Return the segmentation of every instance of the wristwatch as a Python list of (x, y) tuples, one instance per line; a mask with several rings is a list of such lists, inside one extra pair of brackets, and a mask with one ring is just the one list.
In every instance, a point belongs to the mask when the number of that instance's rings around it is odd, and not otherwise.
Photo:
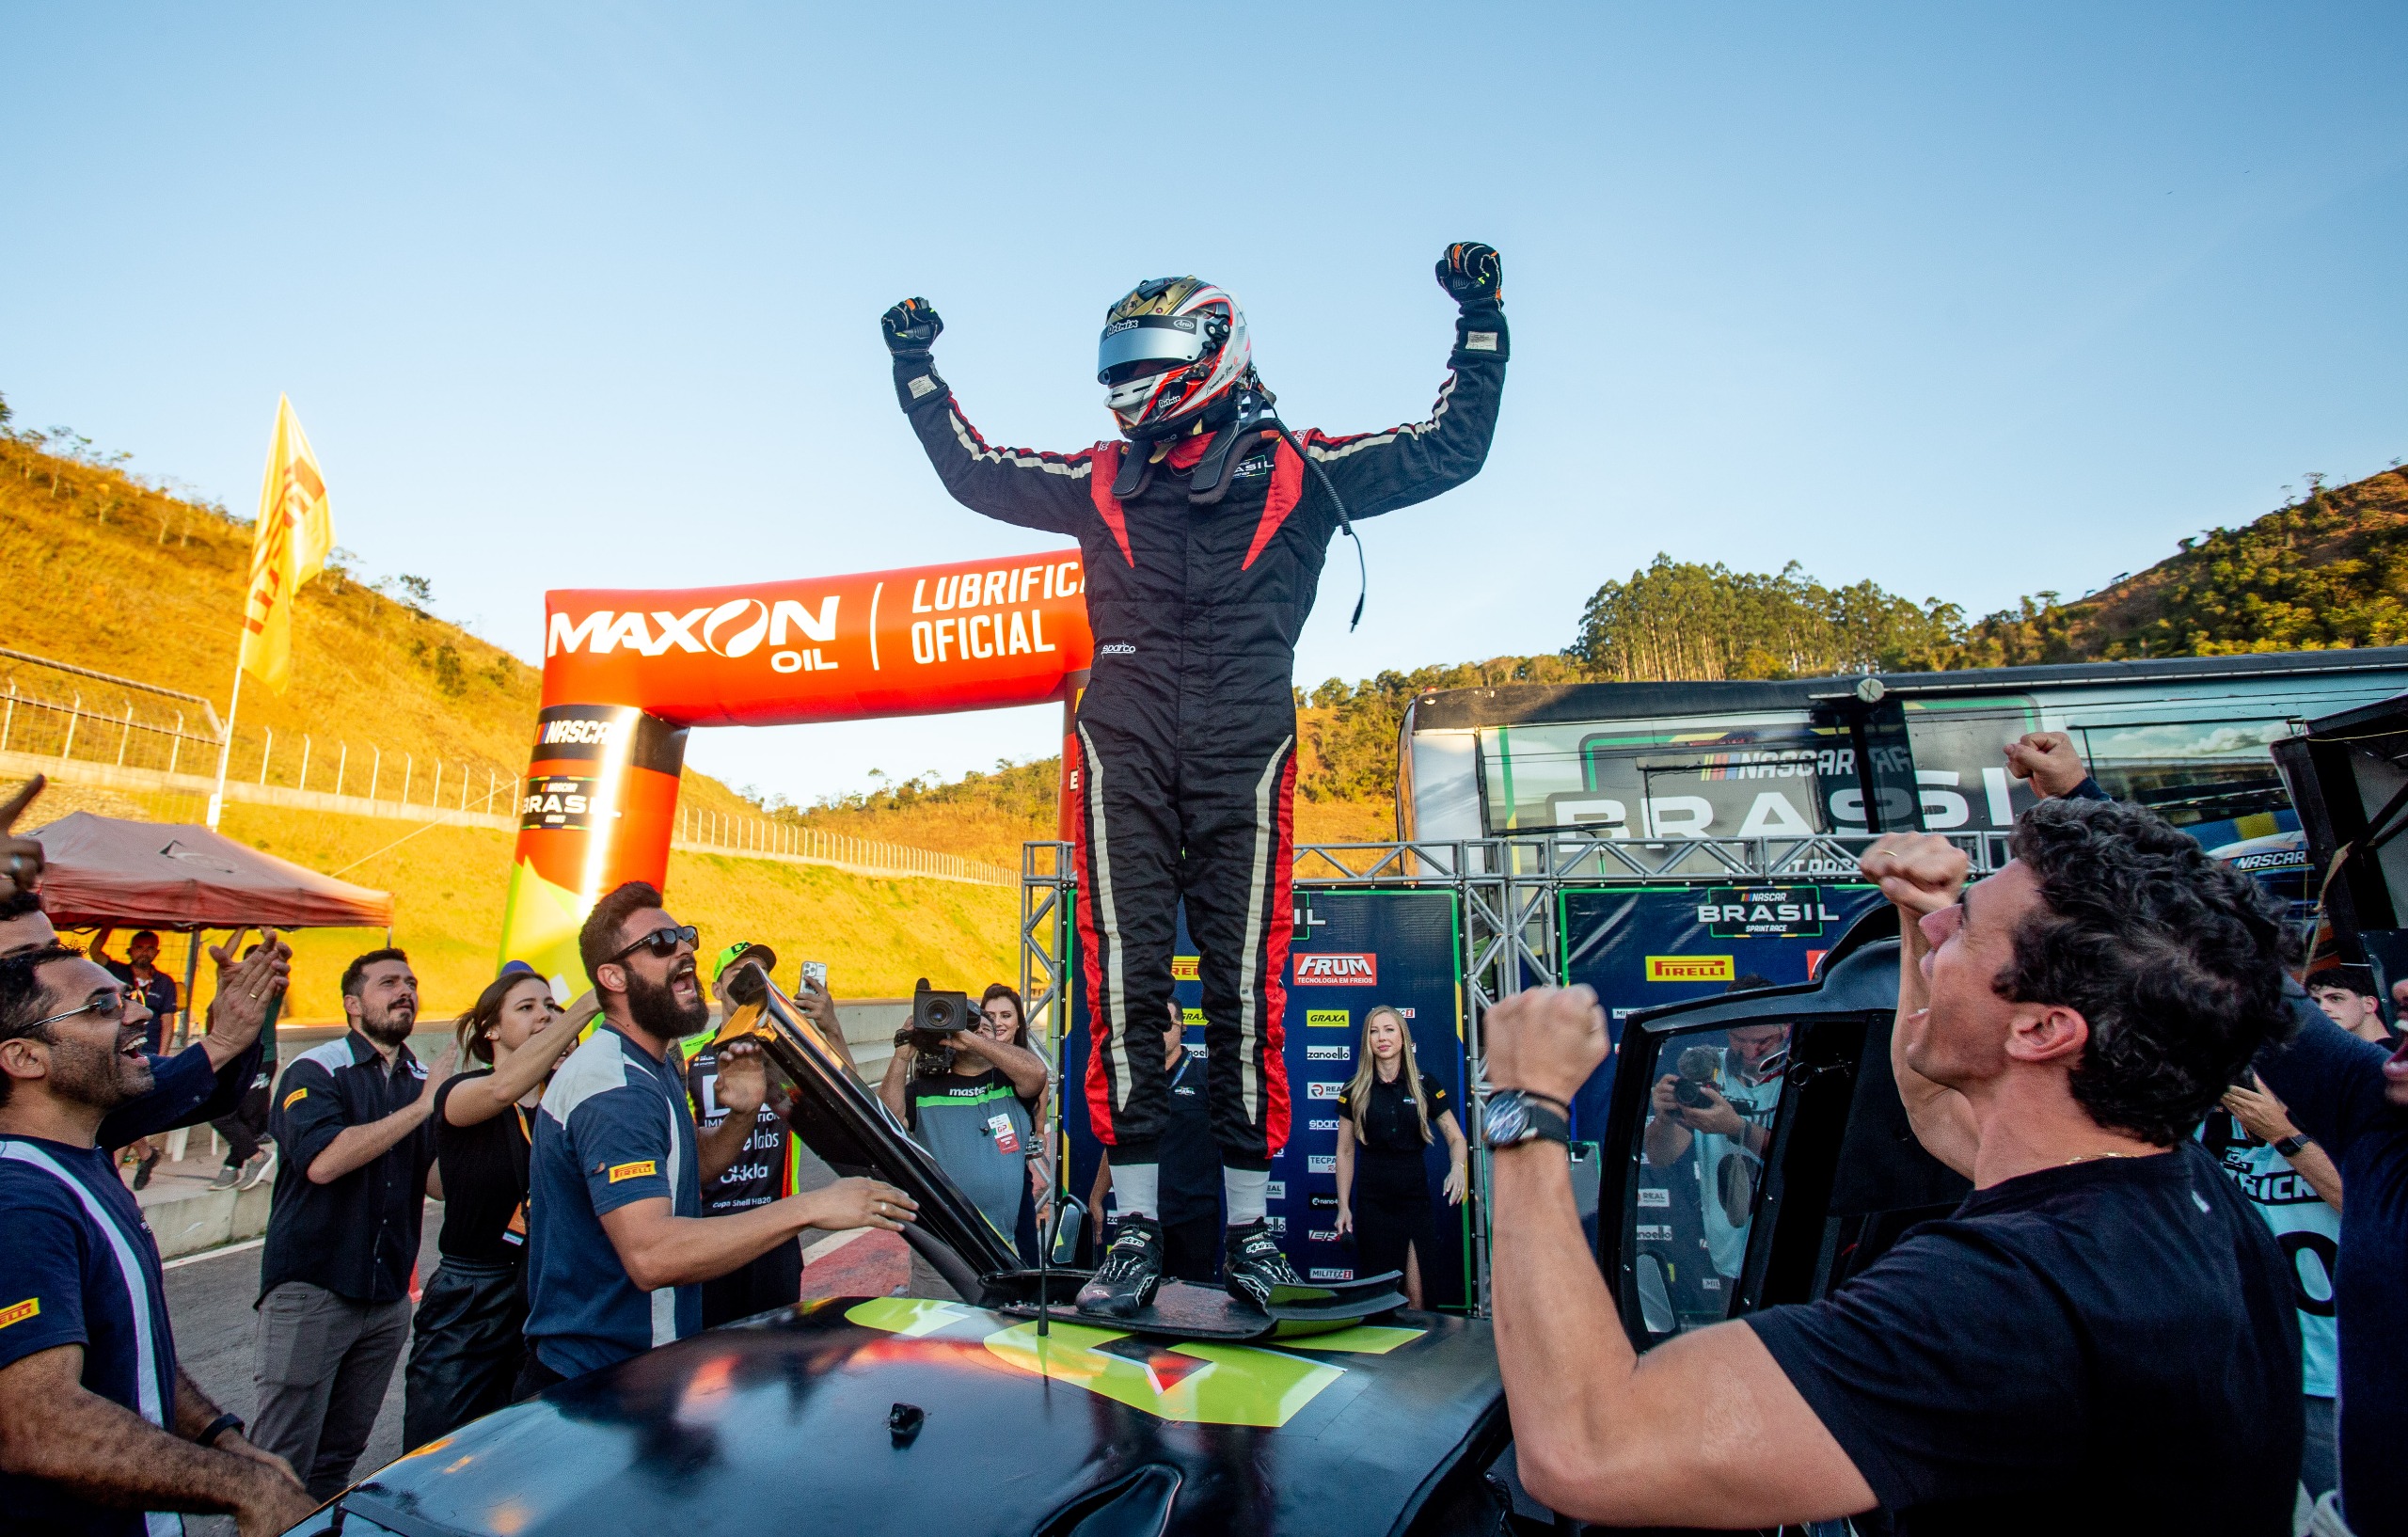
[(1491, 1149), (1502, 1149), (1543, 1138), (1568, 1147), (1570, 1141), (1568, 1109), (1560, 1101), (1513, 1088), (1499, 1088), (1488, 1096), (1482, 1119), (1482, 1139)]
[(230, 1431), (239, 1434), (246, 1431), (245, 1421), (229, 1412), (218, 1416), (194, 1438), (194, 1444), (203, 1448), (213, 1448), (221, 1436)]
[(2302, 1150), (2311, 1145), (2312, 1139), (2304, 1134), (2295, 1133), (2272, 1143), (2273, 1149), (2287, 1159), (2294, 1157)]

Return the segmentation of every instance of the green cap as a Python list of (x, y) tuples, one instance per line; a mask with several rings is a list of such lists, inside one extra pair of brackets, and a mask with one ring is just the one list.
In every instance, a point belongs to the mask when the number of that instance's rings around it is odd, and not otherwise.
[(714, 962), (713, 980), (718, 981), (731, 965), (750, 952), (760, 951), (760, 959), (765, 970), (773, 971), (777, 962), (774, 953), (768, 946), (754, 942), (745, 941), (733, 943), (721, 950)]

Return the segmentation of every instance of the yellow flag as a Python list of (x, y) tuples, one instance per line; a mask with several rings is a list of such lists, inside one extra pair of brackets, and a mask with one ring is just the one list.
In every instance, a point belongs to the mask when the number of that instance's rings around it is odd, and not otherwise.
[(288, 399), (281, 396), (263, 484), (248, 580), (239, 666), (280, 695), (288, 688), (291, 673), (292, 608), (298, 587), (321, 572), (333, 545), (330, 509), (322, 474)]

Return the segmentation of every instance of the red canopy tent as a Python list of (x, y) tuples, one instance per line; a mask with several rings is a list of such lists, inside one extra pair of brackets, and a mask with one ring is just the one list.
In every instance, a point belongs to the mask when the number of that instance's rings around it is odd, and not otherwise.
[(42, 907), (58, 927), (135, 927), (185, 930), (248, 927), (391, 927), (394, 906), (389, 893), (356, 886), (238, 844), (200, 825), (128, 821), (78, 811), (32, 833), (43, 848)]

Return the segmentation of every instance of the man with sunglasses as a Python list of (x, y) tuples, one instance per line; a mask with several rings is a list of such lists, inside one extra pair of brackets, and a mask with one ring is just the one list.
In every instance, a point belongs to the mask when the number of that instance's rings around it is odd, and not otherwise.
[[(314, 1506), (285, 1463), (246, 1441), (241, 1420), (219, 1411), (177, 1363), (158, 1251), (135, 1204), (96, 1140), (104, 1115), (150, 1090), (151, 1061), (142, 1049), (149, 1008), (98, 965), (55, 943), (0, 959), (0, 1227), (8, 1236), (0, 1246), (0, 1525), (48, 1533), (153, 1534), (181, 1530), (175, 1511), (233, 1513), (243, 1534), (280, 1531)], [(246, 992), (274, 989), (280, 959), (273, 947), (225, 972), (221, 981)]]
[(748, 1138), (767, 1086), (758, 1048), (735, 1042), (720, 1052), (714, 1096), (729, 1111), (713, 1136), (701, 1138), (673, 1047), (707, 1022), (710, 1011), (696, 969), (697, 930), (677, 925), (648, 883), (629, 882), (606, 895), (589, 913), (579, 936), (580, 958), (603, 1013), (593, 1033), (556, 1070), (536, 1117), (531, 1161), (529, 1360), (518, 1384), (521, 1398), (702, 1329), (701, 1283), (734, 1271), (812, 1228), (900, 1229), (917, 1208), (902, 1192), (874, 1180), (849, 1179), (717, 1217), (704, 1216), (701, 1187), (725, 1171)]

